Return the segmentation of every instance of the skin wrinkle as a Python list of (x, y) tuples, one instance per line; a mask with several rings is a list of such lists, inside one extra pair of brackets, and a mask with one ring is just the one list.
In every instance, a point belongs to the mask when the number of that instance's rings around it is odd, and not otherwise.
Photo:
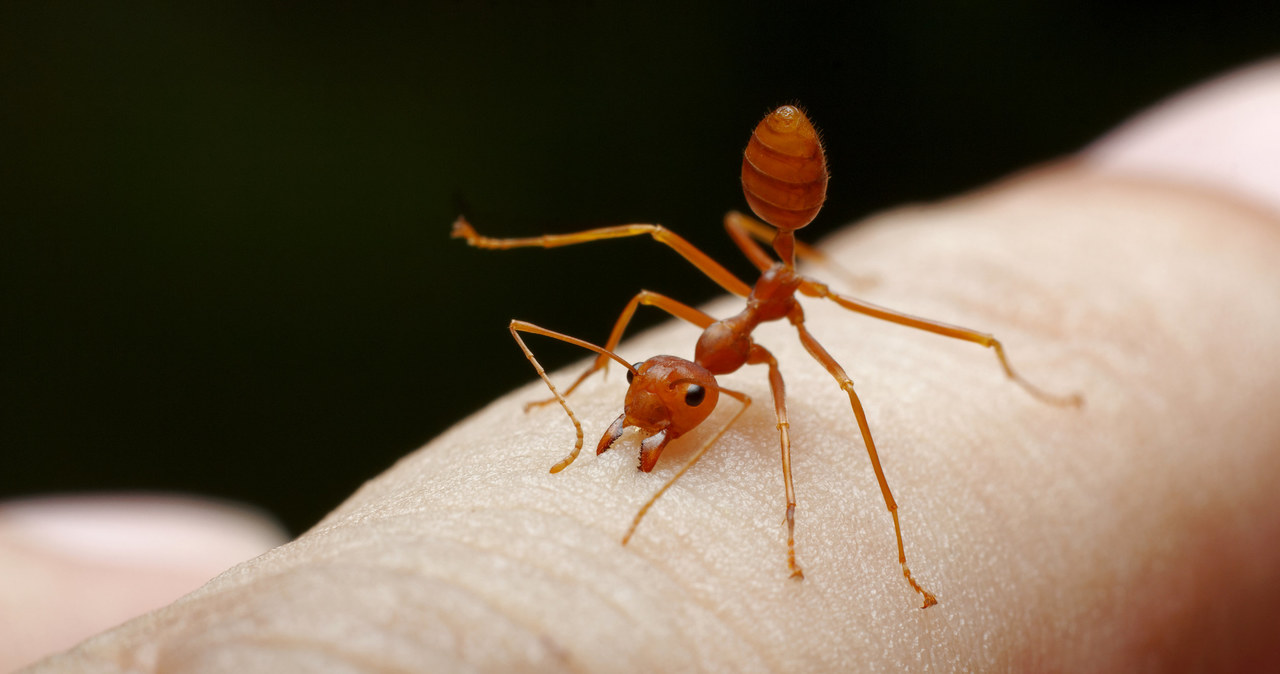
[[(216, 646), (181, 654), (162, 663), (159, 671), (242, 671), (246, 663), (253, 663), (259, 667), (270, 663), (272, 656), (283, 656), (289, 667), (296, 667), (306, 662), (309, 657), (329, 670), (345, 664), (348, 671), (399, 672), (422, 671), (423, 662), (405, 663), (398, 666), (365, 651), (341, 647), (337, 644), (299, 636), (281, 635), (270, 636), (249, 634), (240, 636), (241, 642), (235, 653), (222, 654)], [(460, 665), (463, 658), (442, 650), (431, 651), (434, 668), (440, 666), (439, 661)], [(224, 658), (228, 661), (220, 662)]]
[[(457, 538), (439, 539), (467, 547), (474, 550), (498, 557), (524, 563), (564, 585), (571, 585), (573, 579), (568, 572), (556, 573), (554, 564), (535, 564), (526, 559), (515, 558), (504, 554), (502, 550), (473, 541), (468, 541)], [(627, 605), (597, 587), (588, 585), (587, 589), (604, 604), (615, 610), (618, 614), (635, 617)], [(507, 613), (508, 617), (522, 625), (532, 633), (543, 635), (553, 634), (537, 628), (534, 620), (528, 616), (517, 619), (517, 616)], [(484, 597), (477, 587), (469, 587), (472, 593), (479, 597)], [(495, 611), (501, 612), (495, 605)], [(551, 513), (538, 513), (546, 515)], [(704, 608), (711, 610), (709, 606)]]
[[(351, 671), (365, 671), (409, 674), (420, 670), (409, 665), (396, 666), (364, 653), (351, 651), (336, 643), (320, 641), (297, 636), (277, 636), (256, 634), (242, 636), (244, 649), (252, 651), (256, 646), (262, 651), (279, 651), (291, 654), (291, 659), (307, 653), (322, 654), (326, 667), (333, 667), (335, 662), (348, 664)], [(210, 669), (210, 660), (217, 661), (217, 654), (201, 652), (191, 654), (187, 657), (171, 658), (161, 665), (160, 669), (184, 670), (190, 668)], [(220, 667), (229, 672), (231, 667)]]
[[(509, 607), (504, 607), (492, 597), (487, 595), (474, 585), (448, 581), (444, 578), (439, 578), (440, 584), (459, 591), (472, 598), (494, 615), (504, 618), (540, 643), (547, 647), (547, 651), (554, 655), (559, 662), (570, 664), (572, 660), (567, 651), (543, 629), (527, 616), (516, 616)], [(407, 579), (415, 576), (413, 567), (407, 566), (400, 570)], [(455, 629), (455, 641), (459, 640)], [(460, 543), (456, 540), (451, 542)]]
[[(529, 563), (529, 561), (522, 559), (518, 560), (502, 554), (488, 545), (475, 540), (465, 540), (459, 537), (439, 538), (439, 540), (460, 545), (498, 557)], [(602, 589), (593, 586), (586, 588), (607, 604), (617, 609), (619, 614), (635, 618), (637, 623), (641, 622), (636, 615), (623, 604), (612, 597)], [(533, 565), (565, 586), (573, 586), (571, 575), (553, 573), (551, 565)], [(659, 564), (654, 566), (660, 572), (666, 571), (665, 576), (676, 586), (682, 586), (679, 576), (671, 573)], [(526, 615), (515, 620), (532, 631), (536, 631), (532, 624), (534, 620), (531, 616)], [(714, 607), (695, 597), (693, 599), (702, 605), (703, 611), (706, 615), (715, 615)], [(481, 511), (471, 509), (466, 514), (474, 515)], [(685, 636), (678, 632), (673, 635), (683, 640)], [(479, 592), (479, 588), (470, 585), (473, 592)], [(574, 586), (575, 591), (582, 589), (582, 584)], [(665, 642), (669, 644), (671, 635), (666, 635)], [(690, 644), (688, 650), (693, 651), (698, 650)], [(686, 589), (682, 594), (694, 595)], [(742, 630), (728, 630), (735, 633)], [(518, 616), (511, 615), (514, 621)], [(559, 555), (550, 555), (550, 557), (559, 557)], [(518, 574), (523, 577), (528, 574)], [(565, 634), (558, 637), (563, 639)], [(493, 509), (499, 513), (503, 511)], [(544, 540), (541, 545), (547, 544)]]
[[(252, 588), (250, 587), (242, 587), (236, 589), (243, 593), (251, 592)], [(390, 572), (397, 573), (395, 568), (389, 568)], [(259, 584), (266, 581), (261, 581), (251, 584)], [(341, 566), (334, 569), (340, 570)], [(178, 641), (183, 641), (183, 639), (178, 639)], [(279, 574), (275, 574), (275, 576), (279, 576)], [(197, 633), (203, 631), (196, 631)], [(234, 605), (234, 602), (231, 603)], [(403, 573), (403, 569), (402, 570)]]
[[(190, 636), (172, 639), (177, 646), (170, 658), (182, 655), (184, 651), (194, 649), (193, 662), (200, 662), (206, 653), (217, 654), (223, 649), (227, 634), (220, 631), (220, 623), (186, 631)], [(304, 630), (293, 636), (288, 630), (282, 631), (274, 616), (269, 614), (261, 617), (266, 619), (265, 623), (248, 629), (231, 627), (236, 639), (260, 640), (264, 627), (275, 633), (273, 640), (277, 643), (307, 643), (316, 645), (315, 650), (324, 651), (322, 645), (326, 635)], [(415, 575), (404, 569), (389, 568), (384, 565), (350, 564), (341, 563), (328, 566), (322, 578), (303, 576), (301, 580), (310, 580), (308, 584), (325, 583), (332, 577), (348, 577), (352, 571), (358, 574), (376, 570), (379, 576), (389, 573), (391, 577), (380, 577), (380, 582), (388, 589), (402, 586), (394, 581), (398, 578), (410, 578)], [(475, 599), (471, 608), (482, 607), (487, 627), (495, 631), (503, 624), (500, 620), (511, 617), (492, 602), (463, 585), (453, 582), (440, 582), (439, 587), (448, 589), (448, 593), (462, 593)], [(357, 646), (349, 644), (336, 652), (343, 654), (343, 660), (358, 660)], [(455, 623), (452, 632), (458, 642), (457, 635), (476, 634), (466, 623)], [(452, 615), (433, 605), (431, 613), (445, 619)], [(376, 617), (373, 621), (361, 619), (354, 626), (367, 627), (371, 624), (375, 626), (380, 622)], [(277, 589), (276, 583), (255, 583), (266, 586), (260, 591), (270, 593)], [(428, 652), (449, 655), (448, 651), (432, 646)], [(537, 631), (521, 628), (521, 633), (534, 637), (538, 636)], [(405, 667), (416, 668), (413, 658), (407, 658)], [(254, 587), (243, 588), (245, 594), (253, 593)], [(290, 578), (285, 580), (285, 587), (295, 584)], [(466, 649), (459, 648), (459, 656), (466, 655)], [(214, 638), (205, 637), (211, 627)], [(165, 670), (163, 657), (159, 669)], [(373, 658), (371, 652), (365, 658)]]

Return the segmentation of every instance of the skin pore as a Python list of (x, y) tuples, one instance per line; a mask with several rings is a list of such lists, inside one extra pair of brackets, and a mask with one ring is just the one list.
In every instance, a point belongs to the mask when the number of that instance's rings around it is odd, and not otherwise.
[[(1005, 379), (989, 350), (851, 314), (827, 302), (804, 300), (809, 327), (854, 379), (899, 506), (905, 546), (915, 574), (940, 603), (925, 611), (901, 578), (892, 527), (845, 396), (784, 324), (763, 326), (755, 336), (776, 355), (787, 383), (796, 495), (796, 553), (807, 577), (788, 580), (777, 436), (764, 373), (747, 367), (723, 380), (756, 402), (691, 471), (656, 503), (626, 548), (618, 543), (637, 508), (737, 407), (725, 399), (705, 426), (669, 446), (651, 475), (635, 470), (638, 437), (625, 434), (611, 450), (553, 475), (547, 469), (573, 444), (573, 427), (554, 405), (524, 414), (523, 404), (546, 396), (536, 381), (475, 414), (372, 481), (300, 539), (220, 575), (193, 594), (39, 665), (33, 671), (277, 670), (394, 671), (486, 670), (783, 671), (1017, 670), (1022, 671), (1249, 670), (1276, 666), (1274, 603), (1280, 596), (1280, 516), (1274, 485), (1280, 474), (1280, 205), (1274, 135), (1269, 116), (1234, 121), (1232, 135), (1253, 124), (1252, 141), (1219, 156), (1186, 140), (1215, 137), (1196, 126), (1251, 97), (1280, 100), (1280, 66), (1255, 69), (1248, 89), (1213, 88), (1132, 125), (1083, 154), (949, 201), (882, 213), (822, 244), (839, 265), (877, 278), (865, 300), (997, 334), (1022, 374), (1047, 390), (1083, 392), (1083, 409), (1045, 406)], [(598, 435), (619, 412), (624, 378), (615, 366), (609, 376), (591, 378), (569, 399), (589, 435)], [(689, 356), (697, 330), (674, 323), (624, 342), (618, 351), (632, 362), (661, 353)], [(741, 301), (723, 300), (704, 308), (715, 317), (734, 313)], [(577, 367), (551, 378), (571, 381)]]

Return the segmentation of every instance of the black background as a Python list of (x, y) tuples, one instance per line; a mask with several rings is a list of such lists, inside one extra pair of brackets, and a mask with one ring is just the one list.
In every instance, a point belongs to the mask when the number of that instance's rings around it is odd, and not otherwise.
[[(254, 503), (276, 514), (294, 533), (308, 527), (363, 482), (485, 402), (534, 376), (504, 329), (515, 316), (600, 342), (623, 304), (642, 286), (698, 303), (717, 288), (650, 241), (622, 241), (556, 251), (480, 252), (448, 239), (449, 224), (463, 210), (485, 232), (516, 237), (631, 221), (662, 221), (744, 274), (749, 271), (722, 235), (720, 215), (743, 204), (738, 185), (739, 154), (757, 120), (777, 103), (801, 101), (824, 133), (833, 174), (827, 207), (803, 237), (811, 241), (844, 222), (904, 201), (937, 199), (1079, 148), (1139, 109), (1204, 78), (1275, 52), (1278, 18), (1221, 3), (979, 3), (966, 9), (925, 2), (848, 3), (842, 10), (803, 11), (778, 3), (731, 7), (655, 5), (629, 12), (608, 3), (413, 3), (372, 6), (304, 3), (47, 3), (0, 5), (0, 497), (78, 490), (188, 491)], [(539, 347), (550, 367), (582, 355), (548, 343)]]

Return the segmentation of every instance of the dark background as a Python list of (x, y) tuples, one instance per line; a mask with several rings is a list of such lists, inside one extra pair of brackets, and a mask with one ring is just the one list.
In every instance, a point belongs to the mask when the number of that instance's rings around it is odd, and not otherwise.
[[(623, 241), (557, 251), (480, 252), (448, 239), (449, 224), (463, 210), (486, 232), (516, 237), (631, 221), (662, 221), (744, 274), (749, 271), (722, 235), (720, 215), (743, 204), (737, 180), (741, 150), (758, 118), (778, 103), (801, 101), (824, 133), (833, 174), (828, 205), (804, 237), (812, 240), (845, 222), (900, 202), (940, 198), (1077, 149), (1142, 107), (1197, 81), (1277, 51), (1280, 20), (1225, 3), (1038, 3), (960, 8), (925, 2), (886, 2), (812, 13), (769, 2), (756, 9), (670, 7), (628, 12), (607, 3), (553, 3), (535, 10), (498, 2), (331, 6), (308, 3), (44, 3), (0, 5), (0, 497), (78, 490), (151, 490), (193, 492), (258, 504), (298, 533), (362, 483), (484, 403), (534, 376), (504, 328), (516, 316), (600, 342), (622, 305), (642, 286), (697, 303), (717, 289), (651, 241)], [(550, 366), (582, 355), (549, 343), (539, 346)]]

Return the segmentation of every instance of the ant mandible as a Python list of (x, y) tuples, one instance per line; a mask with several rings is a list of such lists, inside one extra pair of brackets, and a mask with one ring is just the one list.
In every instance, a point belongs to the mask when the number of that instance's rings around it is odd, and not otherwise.
[[(847, 395), (887, 508), (893, 519), (899, 561), (906, 581), (923, 599), (923, 609), (938, 603), (935, 597), (915, 580), (906, 562), (897, 505), (884, 474), (862, 404), (847, 373), (808, 331), (796, 294), (828, 300), (857, 313), (992, 348), (1005, 374), (1033, 397), (1056, 406), (1081, 406), (1081, 395), (1054, 396), (1032, 385), (1011, 367), (1001, 342), (990, 334), (901, 313), (831, 291), (827, 285), (796, 273), (795, 254), (818, 255), (795, 241), (794, 232), (813, 220), (825, 200), (828, 175), (824, 151), (815, 128), (799, 108), (786, 104), (769, 113), (756, 127), (743, 156), (741, 178), (748, 205), (771, 228), (742, 214), (730, 211), (724, 219), (728, 235), (762, 274), (751, 287), (677, 234), (656, 224), (632, 224), (599, 228), (581, 232), (528, 238), (493, 238), (482, 236), (461, 216), (454, 224), (452, 236), (480, 248), (557, 247), (607, 239), (648, 235), (674, 250), (727, 291), (746, 298), (746, 307), (735, 316), (718, 320), (697, 309), (655, 292), (641, 291), (626, 305), (603, 348), (523, 321), (511, 321), (512, 336), (577, 428), (577, 446), (550, 470), (555, 474), (575, 461), (584, 441), (581, 425), (564, 398), (611, 359), (627, 368), (629, 386), (623, 412), (610, 426), (597, 445), (597, 455), (609, 449), (627, 427), (638, 427), (645, 436), (640, 445), (639, 470), (651, 472), (666, 444), (701, 424), (712, 413), (721, 392), (740, 401), (743, 406), (640, 510), (622, 541), (625, 545), (648, 509), (751, 404), (747, 395), (718, 386), (715, 376), (733, 372), (747, 364), (767, 366), (779, 433), (786, 498), (787, 562), (792, 578), (804, 578), (795, 558), (794, 534), (796, 501), (791, 473), (789, 431), (783, 380), (775, 357), (751, 337), (759, 324), (785, 319), (794, 327), (805, 350), (828, 371)], [(664, 354), (631, 366), (614, 352), (632, 316), (640, 305), (654, 306), (703, 329), (692, 361)], [(561, 395), (519, 335), (523, 332), (554, 338), (597, 352), (594, 362)], [(768, 240), (771, 231), (776, 262), (754, 239)]]

